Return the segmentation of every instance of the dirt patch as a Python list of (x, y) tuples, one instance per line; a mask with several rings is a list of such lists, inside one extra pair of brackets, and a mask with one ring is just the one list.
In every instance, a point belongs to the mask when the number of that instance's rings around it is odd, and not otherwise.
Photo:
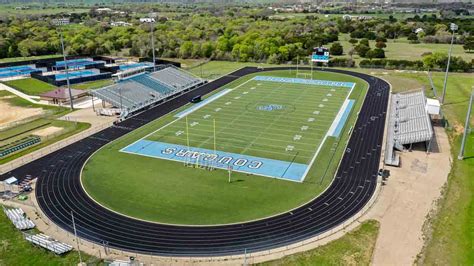
[(464, 126), (458, 122), (456, 122), (453, 124), (454, 134), (457, 136), (463, 134), (464, 130)]
[(437, 200), (441, 195), (442, 188), (446, 181), (450, 170), (450, 148), (447, 134), (442, 127), (434, 127), (435, 139), (439, 148), (439, 152), (427, 154), (423, 151), (401, 152), (401, 168), (387, 167), (392, 172), (386, 184), (382, 189), (378, 200), (371, 210), (368, 218), (374, 218), (380, 221), (381, 225), (372, 261), (372, 265), (413, 265), (424, 244), (423, 227), (427, 216), (436, 205)]
[(52, 135), (61, 131), (64, 128), (60, 127), (50, 126), (51, 127), (44, 128), (33, 132), (33, 134), (42, 137), (46, 137), (50, 135)]
[(27, 108), (23, 107), (15, 106), (12, 105), (7, 102), (0, 100), (0, 126), (22, 120), (31, 117), (40, 115), (44, 113), (44, 110), (41, 108)]

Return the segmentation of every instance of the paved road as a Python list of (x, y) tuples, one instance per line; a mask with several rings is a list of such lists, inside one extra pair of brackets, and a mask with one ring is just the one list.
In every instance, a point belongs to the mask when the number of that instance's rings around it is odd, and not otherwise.
[[(334, 181), (322, 195), (296, 210), (263, 220), (232, 225), (195, 227), (164, 225), (140, 221), (122, 216), (103, 208), (90, 199), (82, 189), (79, 178), (81, 169), (87, 158), (96, 150), (113, 140), (187, 103), (191, 97), (210, 92), (244, 75), (261, 71), (255, 68), (248, 67), (212, 82), (194, 91), (138, 115), (42, 158), (23, 166), (0, 178), (6, 178), (12, 175), (21, 178), (28, 174), (38, 176), (36, 192), (38, 203), (44, 213), (59, 226), (72, 232), (71, 211), (73, 211), (79, 236), (88, 240), (98, 243), (106, 242), (111, 247), (137, 252), (168, 256), (210, 256), (240, 254), (245, 251), (254, 252), (282, 246), (310, 238), (336, 227), (360, 211), (369, 200), (375, 191), (383, 137), (386, 112), (389, 95), (389, 85), (383, 80), (364, 74), (332, 69), (323, 70), (353, 75), (369, 82), (368, 92)], [(285, 67), (264, 70), (290, 69)]]

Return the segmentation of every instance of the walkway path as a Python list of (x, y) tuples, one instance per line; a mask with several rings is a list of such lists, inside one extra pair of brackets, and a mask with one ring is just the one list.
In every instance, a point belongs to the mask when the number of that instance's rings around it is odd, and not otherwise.
[(381, 222), (380, 230), (373, 256), (373, 265), (412, 265), (424, 244), (422, 228), (428, 214), (434, 207), (436, 200), (440, 197), (442, 188), (450, 171), (450, 148), (447, 135), (443, 128), (435, 127), (435, 132), (437, 144), (434, 151), (428, 155), (424, 151), (401, 152), (401, 168), (390, 167), (391, 175), (382, 190), (378, 201), (368, 214), (368, 218), (375, 218)]

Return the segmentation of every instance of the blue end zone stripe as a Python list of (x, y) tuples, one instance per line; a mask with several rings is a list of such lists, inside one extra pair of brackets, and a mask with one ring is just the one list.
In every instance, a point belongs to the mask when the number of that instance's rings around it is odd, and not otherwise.
[(231, 89), (225, 89), (215, 94), (204, 100), (199, 103), (195, 104), (191, 107), (184, 110), (175, 115), (174, 117), (182, 118), (191, 113), (202, 107), (207, 104), (215, 100), (233, 90)]
[(348, 100), (348, 102), (345, 108), (343, 113), (338, 122), (337, 126), (334, 131), (330, 136), (339, 137), (340, 134), (345, 124), (348, 117), (353, 106), (355, 101), (353, 100)]
[(217, 158), (213, 150), (191, 147), (189, 152), (186, 146), (147, 140), (140, 140), (122, 149), (121, 152), (174, 161), (196, 163), (199, 153), (199, 165), (209, 165), (213, 162), (218, 162), (211, 165), (218, 168), (227, 170), (229, 165), (233, 166), (233, 171), (241, 172), (264, 176), (281, 179), (301, 182), (308, 165), (258, 157), (244, 155), (240, 154), (216, 151)]
[(265, 81), (280, 82), (285, 83), (306, 84), (315, 85), (326, 86), (341, 87), (352, 88), (355, 84), (356, 83), (350, 82), (340, 82), (324, 80), (314, 80), (298, 78), (285, 78), (281, 77), (263, 76), (257, 76), (253, 79), (259, 81)]

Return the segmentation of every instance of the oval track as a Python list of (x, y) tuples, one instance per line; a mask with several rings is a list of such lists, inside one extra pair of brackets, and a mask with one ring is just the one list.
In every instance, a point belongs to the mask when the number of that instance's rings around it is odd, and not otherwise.
[(60, 150), (3, 175), (2, 180), (12, 175), (21, 178), (28, 174), (38, 177), (36, 193), (38, 203), (43, 212), (55, 223), (62, 228), (72, 232), (71, 211), (74, 212), (79, 237), (101, 244), (106, 243), (110, 247), (137, 252), (166, 256), (210, 256), (240, 254), (246, 249), (250, 252), (260, 251), (293, 243), (313, 237), (339, 225), (361, 210), (371, 197), (375, 191), (383, 137), (386, 111), (389, 95), (389, 84), (380, 79), (364, 74), (340, 70), (322, 70), (351, 75), (367, 81), (369, 85), (368, 92), (334, 181), (326, 191), (314, 200), (295, 210), (274, 217), (252, 222), (230, 225), (195, 227), (164, 225), (136, 220), (115, 213), (103, 208), (88, 197), (81, 187), (80, 178), (81, 168), (89, 156), (100, 147), (149, 122), (187, 103), (190, 98), (210, 92), (242, 76), (260, 71), (281, 70), (290, 69), (289, 67), (273, 68), (263, 70), (247, 67), (205, 85), (194, 91), (149, 110)]

